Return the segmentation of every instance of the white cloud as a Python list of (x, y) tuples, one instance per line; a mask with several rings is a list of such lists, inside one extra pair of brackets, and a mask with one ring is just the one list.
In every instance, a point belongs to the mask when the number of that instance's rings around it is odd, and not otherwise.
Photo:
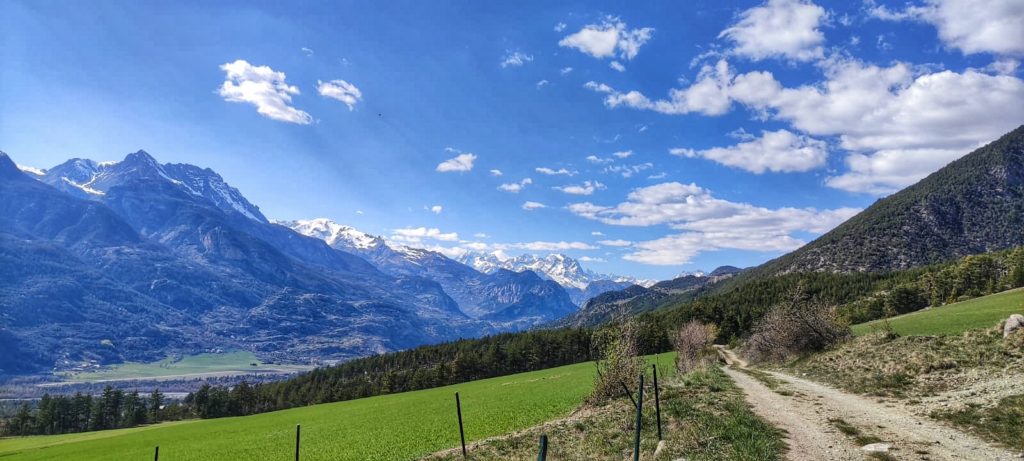
[(474, 236), (474, 238), (482, 239), (489, 238), (489, 235), (485, 233), (476, 233), (472, 236)]
[(648, 179), (662, 179), (666, 178), (668, 174), (665, 172), (661, 172), (656, 174), (650, 175), (646, 178)]
[(560, 74), (564, 76), (567, 75), (573, 71), (573, 68), (571, 67), (565, 67), (560, 70)]
[(597, 263), (603, 263), (607, 262), (605, 259), (597, 257), (586, 256), (582, 256), (578, 258), (577, 259), (582, 262)]
[(871, 16), (883, 20), (894, 21), (913, 20), (927, 23), (937, 27), (939, 37), (946, 45), (960, 50), (965, 54), (982, 53), (986, 52), (1004, 55), (1024, 55), (1024, 2), (1016, 0), (928, 0), (923, 4), (907, 6), (904, 10), (891, 10), (884, 6), (872, 4), (868, 11)]
[(632, 156), (633, 155), (633, 151), (631, 150), (627, 150), (629, 151), (622, 151), (614, 152), (612, 155), (617, 158), (622, 159), (624, 159)]
[(592, 250), (597, 248), (591, 245), (581, 242), (568, 242), (564, 241), (554, 242), (535, 241), (535, 242), (520, 243), (507, 245), (510, 248), (515, 248), (533, 251), (554, 251), (577, 250)]
[(598, 231), (592, 231), (591, 234), (593, 236), (602, 236), (606, 235), (602, 232)]
[(512, 52), (507, 50), (505, 56), (501, 59), (500, 65), (502, 68), (513, 67), (519, 67), (534, 60), (533, 56), (525, 54), (519, 51)]
[(355, 105), (362, 100), (362, 94), (360, 90), (352, 84), (343, 80), (337, 79), (326, 82), (318, 80), (317, 87), (318, 92), (321, 96), (337, 100), (346, 104), (350, 111), (354, 110)]
[(547, 175), (560, 175), (573, 176), (579, 173), (576, 171), (570, 171), (565, 168), (561, 168), (557, 170), (551, 168), (545, 167), (537, 167), (534, 171)]
[(633, 226), (667, 225), (682, 232), (655, 240), (633, 243), (634, 251), (624, 257), (628, 260), (659, 265), (684, 264), (701, 252), (722, 249), (737, 249), (759, 251), (787, 251), (801, 246), (804, 242), (792, 234), (798, 232), (823, 233), (856, 214), (860, 210), (849, 208), (818, 210), (811, 208), (784, 208), (772, 209), (715, 198), (709, 191), (694, 184), (671, 182), (636, 189), (629, 193), (626, 201), (615, 206), (602, 206), (587, 202), (568, 205), (569, 210), (577, 215), (612, 225)]
[(519, 192), (528, 185), (532, 184), (532, 179), (527, 177), (517, 183), (516, 182), (510, 183), (505, 183), (498, 186), (498, 189), (506, 192), (515, 193)]
[(748, 9), (741, 14), (737, 23), (722, 31), (719, 35), (732, 41), (736, 45), (730, 50), (733, 54), (743, 56), (756, 61), (773, 57), (778, 57), (798, 61), (808, 61), (821, 58), (823, 54), (824, 35), (818, 28), (827, 15), (823, 8), (808, 1), (798, 0), (768, 0), (764, 5)]
[(609, 67), (619, 72), (624, 72), (626, 69), (624, 65), (617, 61), (612, 61), (609, 63)]
[(627, 240), (619, 239), (612, 240), (601, 240), (597, 242), (603, 246), (620, 247), (628, 247), (634, 244), (632, 242)]
[(466, 172), (472, 170), (477, 156), (471, 153), (462, 153), (437, 165), (436, 171), (441, 172)]
[(565, 30), (567, 26), (567, 24), (563, 22), (558, 22), (554, 27), (554, 31), (557, 32), (561, 32)]
[(300, 94), (300, 90), (295, 86), (288, 85), (285, 81), (286, 77), (285, 73), (276, 71), (267, 66), (254, 66), (244, 60), (239, 59), (233, 62), (223, 64), (219, 67), (226, 73), (225, 80), (217, 93), (227, 101), (234, 102), (249, 103), (256, 107), (259, 114), (274, 120), (300, 124), (308, 124), (312, 122), (312, 117), (308, 113), (290, 106), (292, 100), (292, 96)]
[(579, 185), (571, 185), (556, 187), (553, 188), (555, 189), (571, 195), (584, 195), (588, 196), (593, 194), (597, 190), (602, 190), (606, 188), (606, 186), (600, 182), (588, 180)]
[(502, 176), (503, 174), (503, 172), (501, 170), (497, 169), (491, 169), (490, 172), (491, 175), (497, 177)]
[(531, 211), (546, 208), (545, 204), (533, 201), (527, 201), (523, 203), (522, 208), (524, 210)]
[(536, 86), (538, 89), (544, 86), (549, 84), (549, 81), (545, 79), (542, 79), (536, 83)]
[(610, 165), (604, 168), (604, 172), (621, 174), (625, 178), (629, 178), (638, 173), (653, 167), (653, 163), (642, 163), (644, 164), (628, 165)]
[(430, 207), (430, 211), (436, 214), (440, 214), (443, 210), (443, 207), (440, 205), (434, 205)]
[(310, 48), (306, 47), (302, 47), (301, 50), (307, 57), (310, 57), (314, 55), (314, 50), (313, 50)]
[(432, 240), (450, 242), (459, 241), (458, 233), (450, 232), (446, 233), (437, 228), (416, 227), (418, 228), (405, 228), (393, 229), (391, 238), (396, 241), (407, 243), (418, 243), (427, 240)]
[(688, 157), (701, 157), (724, 165), (742, 169), (757, 174), (761, 174), (767, 171), (778, 172), (800, 172), (807, 171), (824, 166), (827, 159), (827, 146), (825, 142), (793, 133), (784, 129), (772, 132), (764, 131), (762, 137), (727, 147), (719, 147), (698, 151), (682, 148), (669, 149), (671, 154)]
[(595, 155), (590, 155), (585, 158), (588, 162), (596, 164), (605, 164), (614, 162), (614, 159), (609, 158), (605, 158), (599, 157)]
[[(787, 122), (795, 129), (812, 136), (837, 136), (839, 147), (847, 151), (847, 171), (827, 180), (828, 185), (845, 190), (883, 194), (907, 186), (979, 146), (1018, 126), (1024, 118), (1024, 81), (1011, 75), (992, 75), (972, 69), (961, 72), (925, 69), (898, 62), (886, 67), (868, 64), (853, 59), (833, 58), (822, 62), (825, 81), (792, 88), (783, 87), (771, 73), (758, 71), (734, 75), (725, 61), (719, 61), (712, 69), (705, 66), (698, 81), (689, 87), (671, 90), (669, 100), (652, 101), (638, 92), (622, 93), (612, 90), (606, 97), (605, 104), (609, 107), (624, 106), (676, 115), (696, 111), (716, 116), (727, 112), (734, 101), (747, 106), (759, 118), (768, 118)], [(704, 94), (703, 98), (693, 97), (694, 92)]]
[(600, 24), (587, 25), (577, 32), (563, 38), (558, 44), (563, 47), (573, 48), (597, 58), (618, 57), (625, 60), (631, 60), (636, 56), (640, 48), (651, 38), (654, 28), (627, 29), (627, 25), (616, 17), (609, 16)]

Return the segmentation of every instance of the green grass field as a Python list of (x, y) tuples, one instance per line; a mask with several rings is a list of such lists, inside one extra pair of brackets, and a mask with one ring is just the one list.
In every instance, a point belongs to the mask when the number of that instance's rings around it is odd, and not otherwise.
[(130, 362), (94, 371), (80, 372), (71, 372), (60, 374), (64, 379), (71, 381), (92, 382), (109, 380), (148, 378), (216, 373), (246, 373), (280, 371), (301, 371), (310, 367), (291, 365), (266, 365), (259, 361), (253, 353), (241, 351), (215, 354), (206, 353), (178, 358), (169, 357), (160, 361), (149, 363), (138, 363)]
[[(1024, 289), (1016, 289), (982, 297), (890, 318), (889, 323), (895, 332), (901, 335), (958, 335), (967, 330), (997, 326), (1000, 321), (1015, 313), (1024, 314)], [(882, 327), (883, 321), (877, 320), (851, 327), (856, 335), (866, 334)]]
[[(244, 417), (170, 423), (148, 427), (83, 434), (0, 439), (0, 460), (132, 460), (151, 459), (154, 446), (160, 445), (161, 460), (292, 460), (296, 424), (302, 424), (302, 460), (406, 460), (458, 445), (459, 437), (455, 412), (454, 391), (461, 394), (467, 442), (514, 431), (567, 415), (580, 404), (592, 388), (596, 368), (591, 362), (426, 390), (294, 409)], [(672, 353), (649, 357), (664, 373), (674, 370)]]

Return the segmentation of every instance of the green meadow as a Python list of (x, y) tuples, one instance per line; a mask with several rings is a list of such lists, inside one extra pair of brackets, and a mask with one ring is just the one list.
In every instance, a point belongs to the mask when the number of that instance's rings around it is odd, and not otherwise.
[[(244, 417), (186, 421), (146, 427), (81, 434), (0, 439), (0, 460), (135, 460), (152, 459), (154, 447), (160, 445), (160, 460), (293, 460), (296, 425), (302, 424), (302, 460), (407, 460), (459, 445), (454, 393), (460, 393), (467, 442), (504, 434), (568, 415), (581, 404), (594, 385), (595, 367), (591, 362), (425, 390), (293, 409)], [(673, 352), (647, 358), (664, 373), (673, 372)]]
[[(888, 323), (895, 332), (901, 335), (957, 335), (972, 329), (993, 327), (1013, 313), (1024, 314), (1024, 289), (1015, 289), (944, 306), (918, 311), (888, 319)], [(853, 326), (853, 330), (856, 335), (862, 335), (883, 328), (885, 320), (878, 320)]]
[(304, 370), (310, 367), (290, 365), (267, 365), (259, 361), (253, 353), (242, 351), (221, 353), (205, 353), (177, 358), (171, 357), (153, 363), (140, 363), (130, 362), (94, 371), (70, 372), (60, 375), (66, 380), (88, 382), (123, 379), (152, 378), (187, 375), (198, 375), (212, 373), (248, 373), (277, 371)]

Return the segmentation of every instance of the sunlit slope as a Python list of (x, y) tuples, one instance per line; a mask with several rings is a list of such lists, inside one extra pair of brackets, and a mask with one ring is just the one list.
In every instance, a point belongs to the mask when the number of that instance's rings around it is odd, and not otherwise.
[[(268, 460), (293, 459), (296, 424), (302, 424), (302, 460), (405, 460), (458, 445), (459, 439), (454, 397), (456, 390), (460, 393), (467, 440), (476, 440), (513, 431), (567, 415), (580, 404), (592, 388), (595, 371), (593, 363), (580, 364), (483, 380), (439, 388), (294, 409), (252, 416), (196, 421), (138, 429), (117, 430), (83, 435), (77, 434), (0, 440), (0, 458), (7, 460), (127, 460), (152, 459), (153, 446), (160, 445), (160, 460), (223, 460), (227, 459)], [(649, 357), (666, 373), (673, 369), (672, 353)]]
[[(1016, 289), (944, 306), (918, 311), (887, 319), (894, 331), (902, 335), (956, 335), (971, 329), (994, 327), (1002, 320), (1015, 313), (1024, 314), (1024, 289)], [(864, 334), (883, 327), (884, 319), (853, 326), (854, 333), (858, 335)]]

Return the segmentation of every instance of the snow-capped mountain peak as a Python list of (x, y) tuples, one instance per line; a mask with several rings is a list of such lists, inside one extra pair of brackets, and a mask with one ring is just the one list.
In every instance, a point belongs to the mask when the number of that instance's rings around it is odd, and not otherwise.
[(519, 272), (530, 270), (545, 278), (556, 282), (565, 287), (584, 289), (594, 281), (607, 280), (623, 283), (634, 283), (646, 286), (652, 285), (654, 281), (640, 280), (630, 277), (597, 273), (585, 268), (575, 259), (566, 255), (555, 253), (542, 257), (530, 254), (511, 257), (499, 252), (471, 252), (460, 256), (457, 260), (485, 273), (492, 273), (500, 269), (504, 269)]
[(339, 224), (327, 218), (318, 218), (309, 220), (283, 221), (275, 221), (275, 223), (288, 227), (304, 235), (324, 240), (327, 244), (333, 247), (349, 248), (359, 250), (374, 250), (387, 246), (383, 238), (360, 231), (350, 226)]
[(162, 165), (147, 152), (141, 150), (127, 155), (124, 160), (99, 162), (87, 159), (72, 159), (48, 170), (37, 178), (42, 181), (80, 198), (95, 199), (106, 194), (110, 188), (139, 180), (169, 182), (190, 194), (207, 200), (223, 210), (230, 212), (236, 212), (249, 219), (260, 222), (268, 222), (257, 207), (248, 201), (238, 190), (226, 183), (220, 175), (209, 169), (205, 169), (185, 164), (170, 164)]

